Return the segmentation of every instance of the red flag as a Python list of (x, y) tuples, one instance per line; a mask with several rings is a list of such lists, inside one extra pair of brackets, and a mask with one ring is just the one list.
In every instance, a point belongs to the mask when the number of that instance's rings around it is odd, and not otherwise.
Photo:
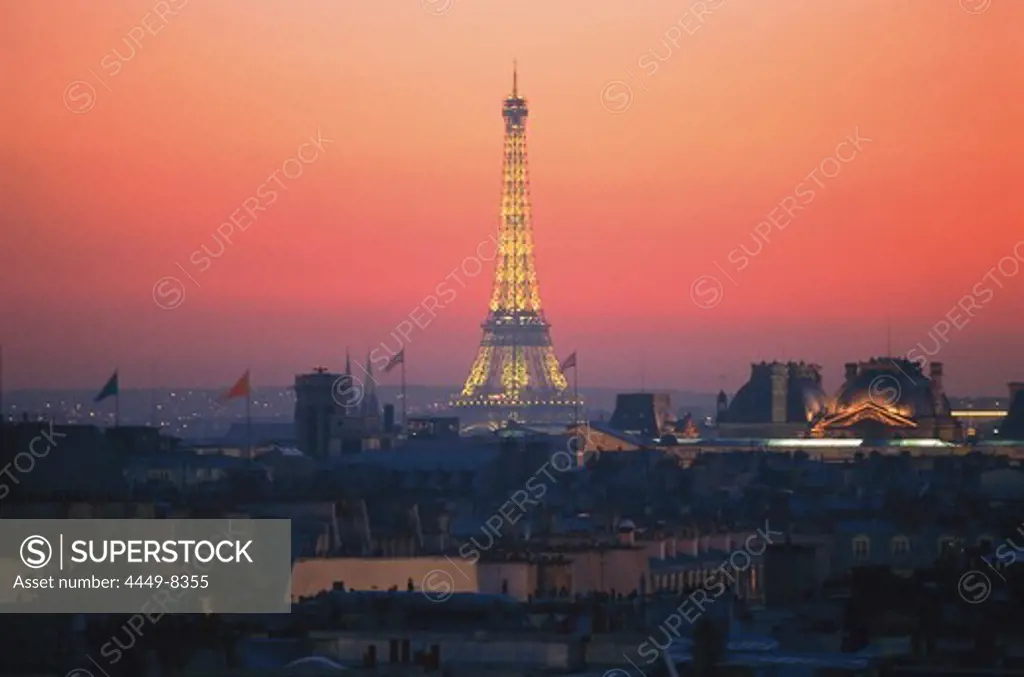
[(222, 397), (223, 400), (228, 400), (243, 397), (248, 397), (251, 391), (250, 382), (250, 374), (248, 369), (237, 381), (230, 390), (225, 393)]
[(569, 368), (576, 368), (576, 352), (574, 351), (571, 355), (566, 358), (564, 362), (560, 366), (560, 368), (563, 372)]
[(393, 356), (385, 366), (383, 370), (385, 374), (386, 373), (390, 372), (394, 367), (400, 364), (404, 364), (404, 346), (398, 353)]

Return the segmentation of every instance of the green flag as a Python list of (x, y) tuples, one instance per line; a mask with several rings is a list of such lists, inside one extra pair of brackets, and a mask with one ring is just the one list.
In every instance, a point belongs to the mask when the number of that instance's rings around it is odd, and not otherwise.
[(111, 396), (117, 396), (119, 392), (118, 373), (116, 369), (101, 390), (94, 399), (94, 402), (99, 402)]

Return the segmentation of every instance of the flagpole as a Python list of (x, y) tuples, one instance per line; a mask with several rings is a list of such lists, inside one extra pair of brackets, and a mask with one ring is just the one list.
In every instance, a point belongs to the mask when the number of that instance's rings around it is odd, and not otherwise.
[(251, 403), (252, 395), (251, 380), (249, 380), (246, 395), (246, 431), (247, 451), (248, 457), (251, 461), (253, 457), (251, 430)]
[(403, 426), (408, 430), (407, 404), (406, 387), (405, 357), (404, 356), (404, 346), (403, 348), (403, 353), (401, 363), (401, 387), (402, 409)]
[(149, 425), (152, 427), (156, 426), (157, 417), (156, 410), (156, 367), (155, 362), (151, 362), (150, 377), (150, 420)]
[(578, 414), (579, 399), (578, 394), (578, 357), (576, 357), (573, 365), (574, 375), (574, 427), (578, 427), (579, 423)]

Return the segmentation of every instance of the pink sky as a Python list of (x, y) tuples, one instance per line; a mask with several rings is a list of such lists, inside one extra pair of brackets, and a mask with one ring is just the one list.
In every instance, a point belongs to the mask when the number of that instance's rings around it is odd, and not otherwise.
[[(124, 387), (147, 387), (152, 362), (167, 385), (222, 386), (251, 366), (254, 384), (285, 384), (317, 363), (340, 368), (346, 344), (357, 354), (390, 339), (392, 330), (486, 239), (497, 223), (501, 176), (501, 99), (509, 93), (512, 58), (519, 61), (520, 89), (530, 102), (531, 185), (541, 293), (559, 355), (579, 350), (581, 384), (636, 388), (644, 370), (648, 387), (735, 391), (760, 359), (804, 359), (824, 364), (828, 389), (839, 387), (842, 363), (887, 352), (905, 353), (945, 320), (951, 326), (939, 353), (951, 391), (1003, 393), (1005, 380), (1023, 379), (1024, 281), (1010, 258), (1002, 273), (988, 273), (1024, 239), (1020, 182), (1024, 174), (1022, 4), (1013, 0), (710, 0), (694, 4), (656, 0), (357, 2), (352, 1), (120, 0), (116, 2), (16, 3), (7, 8), (1, 135), (4, 246), (0, 250), (7, 387), (99, 387), (116, 365)], [(467, 278), (453, 301), (407, 340), (409, 382), (456, 385), (468, 372), (489, 298), (490, 270)], [(235, 211), (318, 130), (329, 140), (271, 205), (202, 272), (189, 259)], [(756, 252), (753, 232), (818, 167), (833, 174), (790, 221), (761, 231), (769, 240), (741, 271), (732, 263), (741, 244)], [(185, 285), (182, 305), (167, 311), (154, 304), (154, 283), (169, 275)], [(857, 131), (868, 139), (848, 162), (836, 163), (837, 145)], [(978, 301), (969, 316), (952, 311), (967, 295)]]

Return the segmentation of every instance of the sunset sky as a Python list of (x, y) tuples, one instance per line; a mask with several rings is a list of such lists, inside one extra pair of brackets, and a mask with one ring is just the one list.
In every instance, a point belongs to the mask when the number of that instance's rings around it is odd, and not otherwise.
[[(1024, 380), (1024, 243), (1024, 162), (1024, 3), (1017, 0), (623, 0), (116, 0), (39, 1), (5, 3), (0, 138), (0, 280), (6, 387), (98, 387), (119, 366), (123, 387), (149, 387), (152, 363), (166, 386), (223, 386), (251, 366), (254, 385), (285, 385), (317, 363), (340, 369), (346, 345), (357, 355), (383, 342), (394, 348), (393, 330), (495, 231), (500, 206), (503, 98), (510, 92), (512, 61), (518, 59), (520, 91), (528, 100), (531, 188), (541, 294), (559, 356), (578, 350), (581, 385), (638, 388), (642, 371), (648, 387), (736, 391), (755, 360), (803, 359), (824, 365), (827, 390), (840, 386), (843, 362), (881, 354), (937, 345), (929, 333), (968, 295), (976, 301), (971, 317), (959, 312), (938, 353), (952, 394), (1004, 394), (1007, 380)], [(464, 379), (475, 352), (491, 286), (491, 270), (469, 261), (455, 299), (405, 341), (410, 383), (455, 385)], [(203, 270), (189, 259), (204, 245), (216, 253), (215, 232), (285, 165), (302, 169), (264, 210)], [(817, 168), (832, 174), (788, 223), (757, 245), (755, 228)], [(864, 140), (852, 160), (836, 163), (837, 144), (858, 133)], [(730, 262), (741, 245), (756, 253), (742, 270)]]

